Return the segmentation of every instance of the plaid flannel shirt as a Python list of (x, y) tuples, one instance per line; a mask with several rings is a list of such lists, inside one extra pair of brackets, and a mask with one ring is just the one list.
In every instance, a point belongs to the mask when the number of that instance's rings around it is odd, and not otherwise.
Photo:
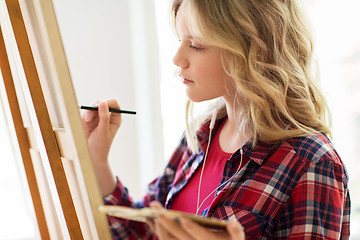
[[(260, 142), (253, 148), (250, 141), (243, 146), (243, 158), (249, 161), (230, 183), (217, 190), (214, 201), (200, 215), (226, 220), (238, 220), (244, 227), (247, 239), (348, 239), (350, 234), (350, 200), (348, 188), (348, 178), (346, 170), (340, 158), (327, 137), (318, 133), (314, 133), (308, 136), (289, 139), (280, 143), (273, 144)], [(209, 135), (209, 123), (205, 123), (198, 131), (198, 137), (202, 151), (198, 154), (190, 154), (184, 137), (174, 152), (167, 165), (162, 175), (149, 184), (148, 191), (142, 201), (134, 202), (128, 194), (127, 190), (119, 180), (115, 191), (105, 198), (105, 204), (127, 206), (137, 208), (147, 207), (151, 201), (156, 200), (163, 204), (166, 208), (170, 208), (176, 194), (183, 188), (202, 162)], [(146, 224), (108, 216), (110, 226), (114, 239), (147, 239), (156, 238)], [(241, 158), (239, 149), (231, 157), (224, 166), (223, 178), (220, 184), (230, 178), (235, 173), (237, 164)], [(218, 129), (221, 119), (215, 125), (214, 132)]]

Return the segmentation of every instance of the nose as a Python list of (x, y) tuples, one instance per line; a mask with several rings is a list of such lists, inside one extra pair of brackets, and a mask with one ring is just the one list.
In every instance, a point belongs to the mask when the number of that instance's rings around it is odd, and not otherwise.
[(183, 46), (181, 44), (178, 49), (173, 58), (173, 63), (177, 66), (181, 68), (187, 68), (189, 65), (189, 61), (187, 57)]

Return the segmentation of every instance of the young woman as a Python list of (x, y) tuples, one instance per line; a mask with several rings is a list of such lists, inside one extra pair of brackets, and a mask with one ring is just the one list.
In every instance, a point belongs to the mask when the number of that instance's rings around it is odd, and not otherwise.
[(185, 218), (179, 224), (162, 216), (155, 221), (146, 224), (109, 217), (114, 239), (148, 239), (156, 236), (161, 239), (242, 239), (246, 238), (267, 239), (349, 239), (350, 204), (347, 173), (341, 160), (328, 138), (330, 131), (325, 120), (327, 114), (325, 101), (315, 84), (311, 73), (312, 53), (312, 42), (307, 25), (296, 0), (172, 0), (172, 9), (176, 31), (179, 37), (180, 45), (173, 61), (179, 67), (179, 75), (185, 85), (189, 102), (187, 112), (191, 111), (192, 103), (218, 98), (217, 103), (200, 122), (200, 126), (196, 126), (193, 119), (188, 119), (187, 131), (169, 161), (162, 175), (149, 184), (148, 192), (141, 202), (133, 202), (120, 180), (112, 175), (107, 159), (111, 143), (121, 121), (121, 116), (108, 112), (108, 107), (121, 108), (115, 100), (99, 103), (99, 113), (87, 112), (83, 113), (83, 120), (101, 189), (106, 203), (137, 208), (149, 206), (156, 208), (164, 207), (230, 221), (226, 232), (214, 232), (198, 225)]

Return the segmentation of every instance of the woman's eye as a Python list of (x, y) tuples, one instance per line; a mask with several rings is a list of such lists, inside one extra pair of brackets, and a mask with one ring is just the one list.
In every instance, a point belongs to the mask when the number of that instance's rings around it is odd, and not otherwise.
[(195, 51), (199, 51), (205, 49), (202, 47), (198, 47), (194, 45), (190, 45), (190, 48), (194, 49)]

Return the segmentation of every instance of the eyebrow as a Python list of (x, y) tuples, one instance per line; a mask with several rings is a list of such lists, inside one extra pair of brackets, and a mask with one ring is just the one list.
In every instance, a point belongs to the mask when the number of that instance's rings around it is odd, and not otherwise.
[[(204, 43), (201, 39), (197, 38), (195, 38), (191, 35), (185, 35), (185, 37), (181, 39), (184, 39), (190, 41), (194, 41), (200, 44), (204, 44)], [(181, 40), (180, 36), (179, 35), (179, 40)]]
[[(193, 40), (194, 39), (192, 35), (185, 35), (183, 39), (182, 37), (182, 39), (190, 40)], [(181, 38), (181, 37), (178, 33), (179, 38)]]
[(193, 35), (189, 34), (184, 35), (184, 36), (182, 39), (179, 33), (178, 31), (177, 33), (177, 37), (178, 35), (179, 40), (185, 39), (186, 40), (200, 42), (198, 43), (204, 44), (204, 41), (203, 41), (199, 38), (194, 37)]

